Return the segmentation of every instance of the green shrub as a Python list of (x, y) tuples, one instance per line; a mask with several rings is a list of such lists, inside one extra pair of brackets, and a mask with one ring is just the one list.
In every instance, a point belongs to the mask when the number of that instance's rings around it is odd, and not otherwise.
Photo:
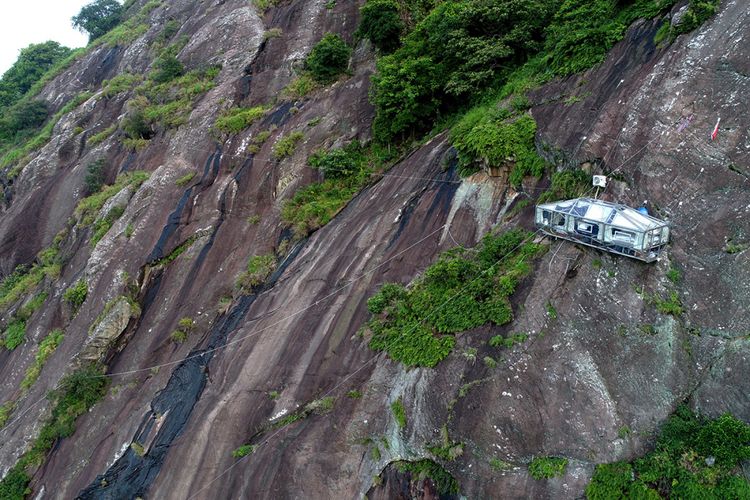
[(245, 444), (232, 451), (232, 456), (235, 458), (240, 458), (244, 457), (253, 453), (255, 449), (255, 445)]
[(536, 123), (532, 117), (526, 114), (516, 117), (508, 118), (506, 113), (492, 106), (476, 108), (469, 112), (451, 129), (451, 140), (458, 153), (459, 167), (464, 174), (476, 172), (481, 164), (491, 167), (508, 166), (510, 169), (510, 181), (513, 186), (519, 186), (526, 175), (542, 176), (546, 164), (536, 152), (534, 141), (536, 129)]
[(750, 494), (750, 484), (739, 472), (738, 465), (750, 457), (750, 426), (727, 414), (715, 419), (698, 416), (685, 406), (680, 406), (664, 424), (654, 450), (630, 463), (621, 462), (597, 465), (594, 475), (586, 490), (586, 497), (591, 500), (602, 500), (612, 498), (748, 498)]
[(10, 418), (10, 416), (14, 410), (16, 405), (13, 401), (8, 401), (0, 405), (0, 430), (4, 427)]
[(673, 39), (682, 34), (687, 33), (702, 25), (707, 20), (715, 14), (720, 4), (720, 0), (690, 0), (688, 8), (678, 24), (670, 32), (670, 38)]
[(90, 195), (99, 191), (103, 187), (105, 179), (104, 174), (105, 164), (104, 159), (99, 159), (92, 162), (87, 165), (86, 174), (84, 181), (87, 195)]
[(377, 49), (384, 53), (389, 53), (397, 49), (400, 44), (400, 35), (404, 28), (403, 22), (400, 15), (398, 4), (393, 0), (368, 0), (360, 10), (361, 16), (361, 21), (357, 32), (357, 36), (369, 39)]
[(179, 178), (175, 181), (175, 184), (180, 187), (184, 187), (190, 183), (193, 179), (195, 176), (195, 172), (191, 172)]
[(301, 99), (309, 94), (316, 89), (318, 85), (310, 73), (305, 72), (293, 80), (283, 89), (281, 93), (284, 97), (294, 99)]
[[(142, 171), (135, 171), (122, 174), (117, 177), (114, 184), (105, 186), (99, 191), (84, 198), (79, 202), (74, 210), (74, 216), (78, 219), (78, 223), (82, 226), (87, 226), (93, 223), (98, 213), (107, 201), (127, 186), (136, 191), (144, 181), (149, 178), (149, 174)], [(115, 221), (122, 213), (118, 215), (116, 211), (113, 215)]]
[(580, 169), (575, 170), (569, 170), (553, 173), (551, 179), (551, 187), (539, 197), (538, 203), (543, 203), (556, 200), (577, 198), (581, 196), (589, 190), (591, 179), (590, 175)]
[(87, 296), (88, 290), (88, 285), (85, 279), (81, 279), (66, 290), (63, 295), (65, 300), (70, 304), (74, 311), (77, 311), (84, 302)]
[(352, 390), (347, 392), (347, 397), (349, 397), (351, 399), (359, 399), (362, 397), (362, 393), (360, 391), (356, 390)]
[(114, 124), (100, 132), (91, 136), (87, 140), (87, 145), (93, 146), (97, 145), (101, 143), (114, 133), (117, 129), (117, 125)]
[(268, 9), (276, 4), (278, 0), (251, 0), (252, 3), (261, 14), (265, 13)]
[(326, 178), (339, 178), (350, 177), (359, 173), (364, 169), (367, 159), (360, 144), (356, 140), (345, 147), (331, 150), (326, 152), (322, 151), (316, 151), (307, 159), (310, 166), (323, 172)]
[(304, 134), (300, 131), (296, 131), (279, 139), (274, 145), (272, 155), (274, 159), (279, 160), (290, 156), (295, 152), (298, 142), (304, 138)]
[(401, 397), (391, 404), (391, 409), (395, 419), (400, 429), (404, 429), (407, 424), (407, 420), (406, 413)]
[(184, 317), (179, 320), (178, 324), (178, 328), (170, 334), (170, 338), (176, 343), (182, 343), (186, 341), (190, 333), (192, 332), (196, 325), (195, 321), (189, 317)]
[(258, 106), (251, 108), (233, 108), (225, 111), (216, 119), (215, 128), (222, 132), (229, 133), (238, 133), (246, 129), (263, 116), (269, 110), (263, 106)]
[(31, 489), (27, 487), (31, 480), (30, 476), (26, 473), (25, 468), (18, 465), (11, 468), (0, 483), (0, 498), (11, 500), (24, 500), (27, 496), (31, 494)]
[(256, 255), (251, 257), (248, 262), (246, 270), (239, 278), (237, 282), (237, 287), (245, 291), (251, 291), (255, 288), (264, 283), (274, 270), (276, 266), (276, 257), (272, 254)]
[(121, 217), (125, 210), (125, 208), (121, 206), (115, 206), (102, 218), (99, 219), (94, 222), (93, 231), (90, 242), (91, 246), (95, 247), (98, 243), (109, 231), (114, 223)]
[(326, 33), (323, 37), (316, 45), (306, 59), (306, 69), (309, 70), (314, 79), (322, 83), (328, 83), (332, 81), (342, 73), (346, 71), (351, 53), (351, 49), (339, 35), (331, 33)]
[(672, 283), (677, 284), (681, 281), (681, 272), (676, 267), (672, 266), (671, 266), (669, 270), (667, 271), (666, 276)]
[(57, 329), (49, 333), (41, 342), (37, 351), (34, 364), (28, 368), (22, 381), (21, 386), (23, 390), (28, 390), (38, 378), (44, 365), (49, 357), (52, 355), (64, 338), (64, 331)]
[(15, 320), (9, 324), (4, 334), (4, 344), (7, 349), (12, 351), (19, 346), (25, 341), (26, 323), (24, 320)]
[(681, 316), (684, 311), (677, 291), (671, 291), (667, 297), (663, 298), (656, 294), (647, 297), (660, 313), (667, 314), (677, 317)]
[(453, 334), (489, 323), (503, 325), (512, 321), (513, 315), (509, 300), (519, 280), (531, 271), (529, 262), (542, 251), (543, 247), (526, 241), (530, 236), (527, 232), (513, 230), (497, 236), (487, 234), (473, 250), (458, 248), (445, 252), (407, 289), (391, 286), (385, 287), (367, 302), (371, 311), (380, 311), (367, 323), (372, 335), (370, 347), (375, 350), (386, 350), (391, 357), (409, 366), (422, 366), (433, 367), (451, 352), (455, 341)]
[(175, 54), (171, 53), (164, 53), (155, 60), (154, 65), (154, 70), (149, 77), (156, 83), (164, 83), (169, 82), (183, 75), (185, 71), (183, 64), (178, 60)]
[(549, 457), (538, 457), (533, 459), (529, 465), (529, 473), (534, 479), (541, 480), (564, 475), (568, 462), (567, 458)]

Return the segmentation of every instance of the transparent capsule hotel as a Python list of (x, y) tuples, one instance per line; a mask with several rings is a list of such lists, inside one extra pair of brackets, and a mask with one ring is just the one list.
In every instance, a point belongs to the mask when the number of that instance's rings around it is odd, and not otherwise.
[(627, 206), (590, 198), (575, 199), (541, 204), (536, 206), (535, 220), (536, 226), (549, 236), (560, 238), (597, 248), (605, 251), (638, 259), (647, 262), (655, 262), (662, 248), (668, 243), (670, 230), (668, 223), (647, 214), (645, 209), (637, 210)]

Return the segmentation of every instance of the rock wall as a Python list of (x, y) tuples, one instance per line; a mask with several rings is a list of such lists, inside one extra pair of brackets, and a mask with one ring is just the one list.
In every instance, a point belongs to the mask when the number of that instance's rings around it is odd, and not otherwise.
[[(127, 47), (98, 47), (47, 86), (42, 94), (57, 104), (123, 71), (147, 71), (154, 56), (149, 47), (166, 19), (177, 19), (190, 40), (179, 56), (189, 68), (221, 62), (217, 85), (198, 101), (186, 126), (159, 135), (140, 153), (127, 152), (114, 137), (92, 148), (73, 135), (77, 125), (96, 132), (122, 116), (127, 96), (106, 98), (98, 93), (58, 123), (52, 140), (28, 164), (13, 185), (13, 198), (0, 215), (0, 268), (4, 274), (29, 261), (62, 230), (81, 196), (86, 164), (102, 155), (108, 159), (110, 181), (120, 171), (147, 170), (152, 176), (130, 197), (125, 213), (92, 251), (84, 233), (69, 236), (63, 252), (67, 260), (44, 308), (31, 318), (24, 348), (0, 352), (0, 400), (13, 398), (38, 342), (51, 328), (65, 327), (66, 337), (29, 393), (20, 399), (12, 422), (0, 432), (0, 472), (13, 465), (49, 411), (44, 398), (88, 342), (88, 329), (108, 302), (136, 285), (141, 315), (128, 323), (107, 363), (112, 377), (109, 395), (78, 421), (76, 434), (59, 442), (32, 482), (32, 490), (58, 498), (257, 498), (390, 496), (404, 484), (389, 471), (385, 485), (373, 488), (373, 478), (395, 460), (431, 457), (426, 446), (441, 442), (444, 426), (452, 441), (464, 443), (464, 454), (445, 464), (469, 498), (579, 498), (597, 463), (635, 457), (648, 449), (650, 436), (678, 403), (685, 401), (711, 416), (727, 411), (750, 421), (749, 389), (743, 369), (750, 349), (747, 333), (750, 280), (747, 251), (726, 253), (727, 240), (740, 244), (750, 239), (746, 103), (749, 89), (747, 7), (739, 0), (723, 2), (719, 14), (701, 29), (662, 48), (652, 42), (658, 23), (638, 22), (600, 67), (533, 92), (540, 149), (560, 151), (560, 167), (589, 163), (613, 177), (605, 197), (636, 205), (647, 199), (653, 211), (673, 223), (673, 242), (659, 263), (648, 265), (555, 241), (514, 296), (515, 322), (505, 327), (484, 327), (459, 335), (454, 353), (434, 369), (408, 369), (369, 349), (357, 332), (367, 317), (365, 301), (384, 281), (408, 283), (448, 247), (474, 244), (490, 227), (530, 226), (530, 206), (513, 215), (517, 202), (542, 190), (530, 179), (520, 194), (508, 189), (503, 179), (477, 175), (461, 180), (450, 167), (450, 146), (445, 133), (430, 139), (356, 197), (333, 221), (297, 245), (284, 248), (288, 233), (280, 222), (280, 207), (296, 188), (318, 178), (304, 163), (313, 149), (368, 137), (373, 111), (367, 97), (374, 56), (365, 43), (357, 42), (350, 76), (301, 100), (274, 99), (294, 76), (313, 43), (329, 30), (352, 41), (361, 2), (285, 1), (261, 16), (246, 0), (195, 2), (174, 0), (152, 11), (149, 31)], [(273, 104), (265, 119), (227, 141), (218, 141), (209, 128), (226, 102), (248, 106)], [(242, 297), (232, 290), (250, 255), (282, 253), (280, 267), (261, 291)], [(566, 476), (540, 482), (529, 477), (526, 465), (533, 456), (567, 456)], [(645, 297), (676, 289), (686, 312), (678, 318), (658, 313)], [(84, 275), (89, 283), (89, 296), (75, 317), (65, 307), (61, 293)], [(293, 157), (277, 162), (270, 153), (275, 140), (297, 129), (306, 136)], [(315, 412), (283, 428), (271, 423), (327, 396), (336, 398), (330, 413)], [(528, 332), (529, 341), (508, 351), (489, 347), (489, 337), (508, 332)], [(195, 318), (196, 330), (183, 345), (170, 342), (170, 334), (183, 316)], [(274, 125), (276, 130), (256, 155), (244, 151), (253, 135)], [(389, 405), (401, 396), (407, 410), (407, 427), (399, 430)], [(186, 250), (167, 267), (155, 264), (183, 244)], [(236, 460), (231, 451), (251, 441), (255, 453)], [(717, 142), (707, 139), (718, 115), (723, 121)], [(676, 286), (665, 277), (671, 265), (683, 271)], [(174, 181), (193, 171), (195, 179), (182, 188)], [(508, 465), (500, 472), (489, 464), (494, 458)], [(487, 355), (499, 361), (493, 369), (481, 361)], [(692, 114), (688, 128), (678, 133), (677, 125)], [(272, 28), (282, 29), (281, 37), (263, 37)], [(361, 399), (346, 397), (349, 390), (361, 391)]]

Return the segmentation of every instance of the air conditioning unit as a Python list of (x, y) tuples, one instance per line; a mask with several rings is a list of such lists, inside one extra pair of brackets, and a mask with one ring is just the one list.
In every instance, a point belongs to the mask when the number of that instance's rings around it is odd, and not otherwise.
[(607, 177), (606, 176), (598, 175), (594, 175), (593, 178), (593, 186), (595, 187), (599, 187), (606, 188), (607, 181)]

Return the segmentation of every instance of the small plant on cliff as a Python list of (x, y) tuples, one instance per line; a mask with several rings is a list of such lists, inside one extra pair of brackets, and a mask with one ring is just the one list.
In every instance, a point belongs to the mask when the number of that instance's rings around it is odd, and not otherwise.
[(565, 472), (568, 462), (567, 458), (553, 457), (537, 457), (532, 460), (529, 465), (529, 474), (536, 480), (547, 479), (558, 476), (562, 476)]
[(63, 295), (65, 300), (69, 303), (75, 312), (77, 311), (84, 302), (87, 296), (88, 290), (88, 286), (85, 279), (81, 279), (66, 290)]
[(306, 67), (317, 81), (324, 83), (328, 83), (334, 80), (337, 76), (346, 71), (351, 53), (351, 49), (339, 35), (327, 32), (313, 49), (306, 59)]
[(196, 323), (192, 318), (188, 317), (184, 317), (179, 320), (177, 329), (176, 329), (169, 335), (173, 342), (180, 344), (186, 341), (189, 335), (195, 327)]
[(25, 341), (26, 325), (26, 321), (17, 319), (9, 324), (4, 334), (3, 342), (6, 348), (11, 351), (21, 345)]
[(249, 291), (265, 282), (265, 281), (272, 273), (276, 266), (276, 257), (272, 254), (266, 254), (264, 255), (256, 255), (251, 257), (248, 262), (246, 270), (237, 280), (237, 287), (245, 291)]
[(391, 409), (395, 419), (400, 429), (404, 429), (407, 424), (407, 420), (406, 413), (401, 397), (391, 404)]
[(251, 108), (232, 108), (223, 112), (217, 119), (215, 123), (215, 128), (221, 132), (230, 133), (238, 133), (246, 129), (263, 116), (269, 109), (261, 105)]
[(300, 131), (296, 131), (279, 139), (274, 145), (272, 155), (274, 159), (279, 160), (291, 156), (295, 151), (298, 143), (304, 138), (304, 134)]
[(43, 340), (40, 344), (36, 354), (34, 364), (27, 369), (25, 376), (21, 383), (22, 390), (29, 390), (41, 373), (41, 371), (48, 358), (52, 355), (64, 338), (63, 330), (57, 329), (50, 332)]
[(244, 457), (253, 453), (255, 449), (255, 445), (246, 444), (239, 447), (232, 451), (232, 456), (235, 458), (240, 458)]

